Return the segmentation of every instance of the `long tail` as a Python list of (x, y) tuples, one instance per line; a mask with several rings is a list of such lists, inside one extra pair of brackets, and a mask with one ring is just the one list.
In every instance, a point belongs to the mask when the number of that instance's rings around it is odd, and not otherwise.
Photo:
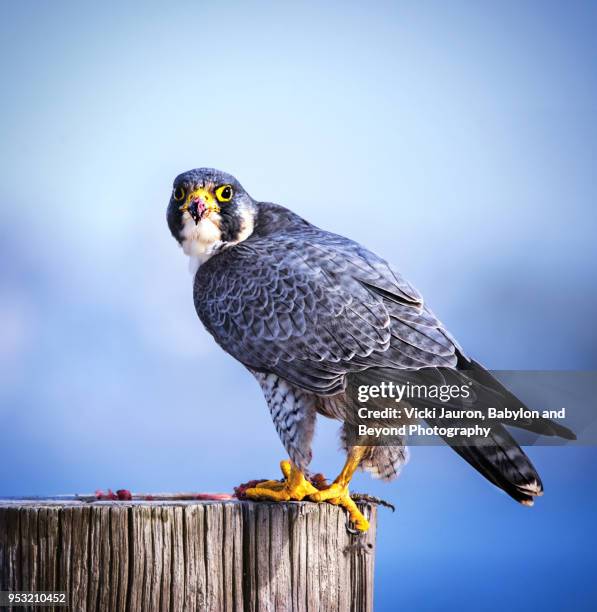
[(492, 427), (492, 432), (488, 438), (475, 438), (469, 439), (469, 445), (452, 445), (453, 449), (471, 465), (491, 482), (503, 490), (515, 500), (525, 505), (532, 506), (535, 497), (543, 494), (543, 487), (540, 477), (532, 463), (505, 428), (498, 425)]
[[(534, 465), (502, 424), (494, 423), (488, 437), (473, 437), (467, 439), (467, 444), (450, 444), (451, 440), (444, 438), (454, 450), (491, 482), (503, 490), (515, 500), (525, 505), (532, 506), (535, 497), (543, 494), (543, 485)], [(526, 408), (523, 403), (519, 400), (487, 371), (476, 362), (472, 361), (463, 364), (468, 373), (477, 384), (478, 395), (494, 401), (501, 399), (501, 405)], [(572, 440), (577, 438), (571, 430), (551, 420), (543, 418), (513, 421), (505, 420), (502, 423), (546, 436), (557, 436)], [(437, 425), (447, 425), (438, 418)], [(485, 405), (497, 405), (493, 403)]]
[[(461, 438), (442, 436), (445, 442), (488, 480), (503, 490), (515, 500), (529, 506), (533, 504), (534, 497), (542, 495), (543, 487), (540, 477), (532, 463), (504, 425), (511, 426), (545, 436), (557, 436), (571, 440), (577, 439), (571, 430), (549, 419), (541, 418), (505, 419), (500, 422), (493, 420), (488, 437), (476, 436)], [(416, 382), (431, 385), (455, 385), (470, 384), (475, 396), (475, 405), (470, 407), (482, 409), (488, 407), (517, 409), (527, 407), (479, 364), (462, 357), (457, 368), (424, 368), (416, 372), (386, 368), (374, 368), (354, 374), (348, 389), (349, 393), (360, 385), (379, 384), (380, 380), (390, 380), (397, 384), (409, 382), (416, 376)], [(478, 425), (483, 426), (489, 424), (479, 419), (438, 418), (426, 418), (428, 424), (444, 428), (449, 428)], [(426, 398), (422, 405), (436, 407), (438, 414), (442, 414), (442, 401)], [(461, 408), (464, 406), (447, 402), (443, 407)], [(410, 404), (417, 405), (410, 398)]]
[[(462, 358), (458, 366), (462, 368), (471, 376), (474, 381), (480, 385), (487, 391), (493, 394), (498, 401), (498, 406), (500, 400), (506, 405), (510, 407), (520, 407), (527, 409), (526, 405), (514, 395), (482, 366), (474, 360), (466, 361)], [(536, 433), (547, 436), (555, 436), (570, 440), (575, 440), (576, 436), (569, 428), (565, 427), (554, 421), (546, 418), (524, 419), (520, 418), (515, 420), (510, 420), (506, 419), (502, 421), (505, 424)]]

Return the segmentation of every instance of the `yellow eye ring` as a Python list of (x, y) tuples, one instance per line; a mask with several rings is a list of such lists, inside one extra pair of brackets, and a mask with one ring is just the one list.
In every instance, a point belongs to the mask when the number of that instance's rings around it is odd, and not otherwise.
[(231, 200), (233, 196), (233, 191), (232, 186), (227, 184), (218, 187), (215, 192), (216, 197), (219, 202), (227, 202)]
[(174, 189), (173, 196), (176, 202), (177, 201), (182, 201), (184, 198), (186, 194), (185, 189), (181, 187), (177, 187)]

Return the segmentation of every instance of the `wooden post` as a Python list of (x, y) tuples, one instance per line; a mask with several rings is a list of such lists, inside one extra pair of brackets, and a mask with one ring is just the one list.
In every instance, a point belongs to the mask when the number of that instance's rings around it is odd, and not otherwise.
[(376, 519), (376, 507), (361, 503), (360, 508), (372, 524), (366, 535), (354, 536), (347, 532), (345, 511), (333, 505), (302, 502), (283, 503), (168, 501), (78, 501), (74, 499), (0, 500), (0, 590), (67, 591), (70, 611), (149, 611), (290, 610), (372, 610)]

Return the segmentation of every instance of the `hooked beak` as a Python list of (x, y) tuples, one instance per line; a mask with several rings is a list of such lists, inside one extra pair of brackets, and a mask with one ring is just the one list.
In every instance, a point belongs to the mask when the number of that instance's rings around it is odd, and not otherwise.
[(205, 203), (199, 198), (194, 198), (189, 204), (187, 210), (197, 225), (207, 210)]
[(215, 200), (213, 195), (207, 190), (203, 188), (199, 188), (193, 192), (188, 196), (187, 202), (180, 207), (180, 210), (189, 212), (196, 224), (212, 212), (220, 212), (220, 208)]

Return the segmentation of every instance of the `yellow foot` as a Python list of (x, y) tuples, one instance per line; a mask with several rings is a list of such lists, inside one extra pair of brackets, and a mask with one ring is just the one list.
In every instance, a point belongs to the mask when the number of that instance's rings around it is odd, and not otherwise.
[(340, 506), (346, 509), (352, 522), (357, 530), (364, 532), (369, 529), (369, 522), (360, 511), (355, 503), (349, 495), (348, 485), (335, 482), (325, 488), (312, 494), (308, 497), (311, 501), (318, 502), (326, 501), (334, 505)]
[(283, 501), (300, 501), (312, 494), (318, 491), (290, 461), (285, 460), (280, 462), (280, 467), (284, 477), (283, 481), (270, 480), (259, 483), (255, 487), (247, 489), (245, 493), (248, 498), (254, 500)]

